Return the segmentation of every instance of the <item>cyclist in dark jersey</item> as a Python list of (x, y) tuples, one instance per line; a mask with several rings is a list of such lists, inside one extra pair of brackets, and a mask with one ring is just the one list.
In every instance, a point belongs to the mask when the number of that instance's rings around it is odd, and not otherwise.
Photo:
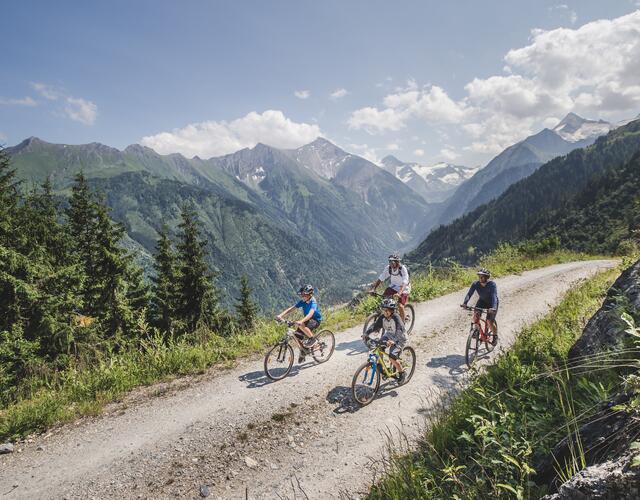
[[(487, 313), (487, 324), (489, 329), (494, 335), (493, 340), (494, 346), (497, 342), (498, 335), (497, 324), (495, 320), (499, 305), (499, 301), (496, 283), (490, 279), (490, 271), (482, 267), (477, 273), (479, 279), (472, 284), (460, 307), (466, 307), (468, 302), (474, 293), (478, 293), (478, 300), (474, 307), (489, 309)], [(480, 314), (479, 312), (474, 312), (474, 321), (477, 321)]]

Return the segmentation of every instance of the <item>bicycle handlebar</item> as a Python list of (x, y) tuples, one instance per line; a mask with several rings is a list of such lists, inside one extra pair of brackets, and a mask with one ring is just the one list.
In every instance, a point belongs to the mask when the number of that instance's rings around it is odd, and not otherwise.
[(276, 318), (275, 317), (275, 321), (279, 323), (283, 323), (290, 327), (292, 327), (297, 324), (293, 321)]
[(469, 306), (465, 305), (461, 305), (461, 307), (469, 311), (484, 312), (488, 312), (492, 309), (488, 308), (482, 308)]
[(381, 341), (378, 339), (367, 337), (365, 341), (365, 342), (368, 346), (371, 344), (375, 346), (387, 346), (387, 341)]

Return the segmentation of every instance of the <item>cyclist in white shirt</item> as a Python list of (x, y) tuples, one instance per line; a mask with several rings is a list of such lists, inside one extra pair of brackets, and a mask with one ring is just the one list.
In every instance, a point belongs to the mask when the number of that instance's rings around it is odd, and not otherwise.
[(382, 294), (386, 297), (391, 297), (395, 295), (399, 295), (398, 304), (398, 308), (400, 316), (404, 323), (405, 315), (405, 309), (404, 307), (408, 300), (411, 289), (408, 270), (406, 266), (401, 264), (401, 258), (396, 254), (389, 255), (389, 264), (382, 272), (376, 281), (372, 285), (371, 291), (374, 292), (380, 284), (389, 279), (389, 285)]

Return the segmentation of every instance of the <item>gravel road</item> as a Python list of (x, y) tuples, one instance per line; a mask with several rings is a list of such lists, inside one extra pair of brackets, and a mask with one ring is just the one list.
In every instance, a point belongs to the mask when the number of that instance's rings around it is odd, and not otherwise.
[[(425, 414), (436, 405), (436, 395), (455, 390), (465, 377), (464, 350), (470, 315), (458, 307), (465, 293), (460, 291), (416, 305), (416, 324), (410, 340), (417, 353), (417, 368), (412, 380), (400, 389), (388, 382), (370, 405), (361, 409), (350, 401), (350, 382), (355, 369), (366, 360), (366, 351), (360, 339), (361, 325), (338, 333), (335, 355), (324, 365), (295, 364), (289, 377), (273, 384), (263, 374), (261, 356), (239, 362), (234, 368), (137, 390), (121, 402), (110, 406), (104, 416), (83, 419), (17, 446), (13, 454), (0, 456), (0, 497), (5, 498), (240, 498), (310, 498), (355, 497), (364, 492), (381, 470), (389, 439), (409, 447), (425, 424)], [(617, 263), (613, 261), (586, 261), (556, 265), (496, 280), (500, 295), (500, 345), (493, 355), (512, 344), (516, 332), (545, 314), (577, 282)]]

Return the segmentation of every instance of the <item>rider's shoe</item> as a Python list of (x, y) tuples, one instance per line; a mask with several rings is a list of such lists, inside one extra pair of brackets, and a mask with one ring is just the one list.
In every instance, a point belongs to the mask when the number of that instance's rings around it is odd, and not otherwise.
[(308, 349), (314, 347), (318, 341), (317, 340), (315, 337), (310, 337), (305, 340), (303, 344)]
[(298, 358), (298, 363), (300, 364), (304, 362), (306, 358), (306, 355), (301, 351)]
[(395, 375), (396, 379), (398, 384), (401, 385), (405, 382), (406, 377), (406, 373), (404, 370), (398, 374)]
[(492, 339), (491, 344), (494, 346), (496, 346), (498, 342), (498, 334), (495, 333), (492, 335)]

